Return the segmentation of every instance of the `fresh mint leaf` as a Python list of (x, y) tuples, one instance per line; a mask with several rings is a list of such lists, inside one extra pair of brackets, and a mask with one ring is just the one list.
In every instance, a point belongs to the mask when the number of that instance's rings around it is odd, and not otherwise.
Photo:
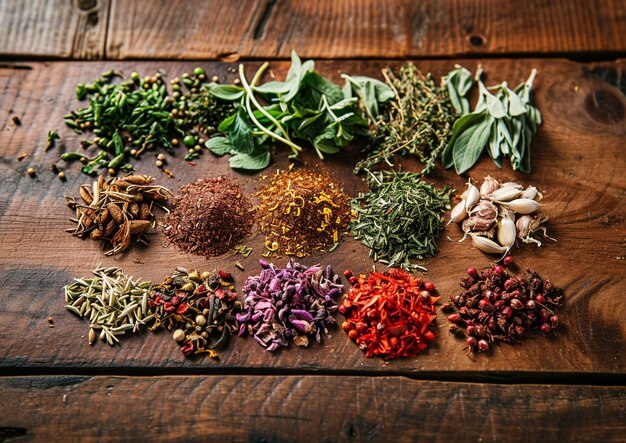
[(223, 136), (217, 136), (211, 138), (206, 141), (205, 145), (210, 151), (216, 155), (221, 156), (228, 154), (236, 153), (236, 152), (228, 138)]
[(255, 170), (261, 170), (265, 168), (269, 165), (270, 159), (270, 153), (268, 149), (262, 152), (255, 155), (248, 154), (244, 153), (240, 153), (230, 158), (229, 161), (230, 166), (234, 169)]
[(252, 126), (249, 118), (244, 108), (240, 107), (237, 112), (232, 129), (228, 133), (228, 137), (234, 149), (238, 152), (249, 154), (254, 150), (255, 145), (252, 133)]

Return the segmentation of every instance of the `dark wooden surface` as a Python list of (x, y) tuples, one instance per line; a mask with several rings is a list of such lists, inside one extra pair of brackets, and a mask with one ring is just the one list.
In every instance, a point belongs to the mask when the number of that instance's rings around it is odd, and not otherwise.
[[(427, 2), (300, 2), (280, 1), (201, 2), (89, 1), (48, 2), (0, 0), (0, 335), (0, 441), (99, 440), (129, 440), (339, 441), (418, 440), (460, 441), (545, 440), (625, 441), (626, 332), (624, 206), (625, 191), (626, 85), (623, 79), (624, 59), (578, 63), (557, 55), (589, 60), (625, 54), (626, 6), (620, 1), (529, 2), (465, 1)], [(166, 247), (157, 231), (150, 246), (115, 257), (104, 257), (96, 242), (82, 241), (63, 232), (71, 214), (62, 197), (90, 179), (79, 173), (77, 164), (65, 169), (69, 180), (61, 182), (47, 169), (58, 159), (59, 151), (44, 152), (47, 130), (58, 129), (68, 150), (76, 150), (80, 138), (64, 126), (62, 116), (77, 105), (73, 88), (111, 68), (148, 74), (163, 67), (171, 78), (199, 65), (225, 82), (235, 78), (226, 68), (238, 65), (203, 61), (52, 62), (48, 59), (187, 59), (286, 58), (292, 47), (308, 57), (357, 59), (318, 62), (318, 70), (339, 82), (341, 72), (378, 76), (381, 67), (402, 63), (381, 58), (469, 56), (473, 59), (419, 60), (418, 67), (442, 76), (458, 62), (473, 70), (481, 62), (491, 82), (520, 82), (536, 66), (535, 101), (545, 120), (533, 144), (533, 173), (528, 176), (498, 169), (484, 157), (469, 175), (479, 182), (486, 174), (537, 186), (544, 193), (550, 233), (559, 240), (540, 249), (527, 245), (513, 252), (520, 268), (533, 267), (566, 291), (561, 327), (548, 339), (532, 333), (521, 345), (499, 345), (489, 355), (467, 358), (462, 340), (449, 335), (444, 314), (438, 316), (439, 337), (426, 354), (391, 362), (366, 358), (341, 330), (333, 330), (322, 345), (267, 354), (251, 339), (234, 339), (219, 361), (208, 359), (185, 360), (172, 340), (163, 333), (128, 337), (119, 347), (87, 346), (87, 324), (64, 311), (61, 288), (75, 276), (88, 274), (97, 264), (119, 265), (132, 275), (159, 281), (177, 265), (201, 269), (226, 268), (236, 276), (238, 288), (259, 269), (256, 261), (263, 249), (260, 235), (247, 240), (255, 249), (240, 272), (231, 256), (207, 260)], [(451, 224), (442, 236), (439, 255), (424, 262), (444, 299), (458, 291), (458, 280), (468, 266), (487, 266), (490, 258), (459, 240), (460, 230)], [(258, 175), (242, 175), (229, 170), (227, 160), (205, 154), (193, 167), (182, 161), (183, 153), (167, 158), (175, 179), (164, 177), (148, 155), (136, 166), (173, 190), (199, 177), (223, 173), (238, 178), (247, 193), (258, 189)], [(362, 272), (372, 268), (365, 247), (348, 238), (333, 253), (304, 258), (305, 263), (331, 263), (339, 273), (347, 268)], [(351, 196), (366, 188), (360, 178), (350, 174), (359, 149), (353, 148), (320, 164), (310, 153), (302, 157), (309, 167), (324, 166)], [(461, 189), (467, 178), (439, 170), (431, 180)], [(266, 174), (288, 166), (286, 150), (279, 150)], [(284, 76), (288, 64), (277, 60), (271, 64), (273, 75)], [(553, 55), (549, 58), (517, 58), (520, 54)], [(39, 172), (34, 180), (24, 172), (30, 166)], [(250, 76), (258, 63), (245, 62)], [(20, 163), (15, 157), (24, 152), (31, 156)], [(21, 127), (12, 122), (13, 114), (21, 117)]]
[[(110, 377), (58, 376), (54, 377), (7, 377), (0, 386), (2, 398), (24, 398), (20, 408), (16, 409), (8, 402), (0, 403), (0, 413), (5, 423), (11, 423), (12, 429), (0, 428), (0, 435), (24, 436), (23, 440), (58, 440), (101, 441), (172, 440), (212, 442), (235, 441), (294, 441), (295, 428), (303, 441), (396, 441), (403, 442), (426, 441), (456, 442), (497, 441), (506, 435), (506, 441), (622, 441), (626, 432), (626, 388), (610, 386), (531, 385), (526, 386), (415, 381), (400, 377), (258, 376), (210, 376)], [(143, 421), (138, 421), (128, 411), (146, 410), (148, 404), (149, 412)]]
[(157, 0), (1, 0), (0, 8), (0, 54), (11, 56), (86, 59), (181, 59), (286, 58), (295, 47), (303, 56), (321, 58), (361, 58), (448, 57), (474, 55), (547, 54), (565, 54), (588, 58), (598, 55), (623, 54), (626, 47), (626, 4), (619, 0), (555, 0), (511, 1), (489, 0), (387, 0), (343, 0), (310, 2), (294, 0)]

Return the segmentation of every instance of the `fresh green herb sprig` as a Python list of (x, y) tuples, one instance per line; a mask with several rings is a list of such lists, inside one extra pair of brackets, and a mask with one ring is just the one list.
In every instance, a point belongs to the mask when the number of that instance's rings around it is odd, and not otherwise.
[(368, 170), (370, 191), (352, 200), (352, 208), (358, 216), (350, 226), (355, 239), (359, 240), (370, 249), (370, 258), (392, 267), (401, 267), (408, 270), (419, 266), (410, 264), (410, 259), (421, 259), (428, 255), (435, 255), (437, 251), (437, 240), (443, 228), (442, 215), (450, 206), (450, 196), (455, 190), (446, 187), (439, 189), (420, 180), (420, 174), (411, 172), (380, 171), (373, 173)]
[[(467, 171), (477, 162), (485, 148), (497, 166), (501, 168), (503, 159), (509, 157), (513, 171), (531, 173), (530, 144), (542, 120), (539, 110), (531, 105), (530, 93), (537, 71), (533, 69), (529, 78), (511, 91), (506, 82), (488, 89), (480, 79), (481, 69), (476, 76), (479, 88), (479, 99), (474, 111), (470, 113), (466, 113), (454, 123), (452, 136), (448, 145), (442, 153), (442, 162), (445, 169), (454, 166), (458, 175)], [(469, 110), (461, 102), (468, 90), (467, 74), (455, 75), (451, 74), (446, 78), (455, 80), (447, 82), (448, 88), (452, 91), (449, 96), (459, 98), (459, 106), (465, 113)]]
[(222, 122), (217, 129), (225, 135), (209, 139), (205, 145), (216, 155), (231, 154), (230, 167), (249, 170), (261, 170), (268, 166), (270, 159), (270, 142), (275, 141), (288, 145), (292, 152), (291, 157), (296, 157), (302, 151), (301, 140), (310, 143), (320, 158), (327, 154), (335, 154), (357, 137), (367, 135), (370, 121), (377, 118), (379, 106), (394, 96), (392, 90), (382, 82), (366, 77), (343, 76), (347, 84), (342, 88), (314, 71), (314, 62), (310, 60), (303, 63), (294, 51), (292, 55), (292, 63), (285, 81), (272, 81), (262, 84), (258, 83), (269, 64), (263, 64), (249, 82), (242, 64), (238, 69), (242, 86), (210, 84), (209, 91), (217, 98), (235, 103), (236, 111)]
[(357, 163), (354, 172), (359, 173), (380, 163), (385, 162), (392, 167), (393, 155), (415, 155), (424, 165), (421, 174), (427, 175), (434, 169), (436, 160), (448, 143), (455, 114), (445, 86), (436, 86), (431, 74), (424, 75), (414, 65), (410, 63), (399, 69), (396, 75), (388, 67), (382, 71), (387, 84), (394, 93), (393, 99), (388, 102), (376, 121), (371, 141), (364, 150), (368, 157)]

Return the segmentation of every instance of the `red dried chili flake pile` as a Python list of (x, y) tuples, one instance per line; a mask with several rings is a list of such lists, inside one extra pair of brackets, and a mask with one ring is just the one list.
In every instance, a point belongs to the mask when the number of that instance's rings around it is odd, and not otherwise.
[(220, 255), (232, 249), (246, 236), (250, 233), (254, 219), (251, 204), (243, 194), (237, 182), (225, 176), (219, 176), (212, 178), (205, 178), (183, 186), (180, 194), (174, 198), (171, 212), (163, 218), (164, 234), (168, 240), (185, 252), (192, 253), (208, 257)]
[(384, 273), (372, 272), (366, 277), (363, 273), (357, 277), (350, 271), (343, 272), (352, 285), (346, 299), (339, 307), (339, 311), (345, 315), (346, 320), (341, 326), (352, 340), (366, 353), (366, 357), (380, 356), (386, 359), (414, 356), (426, 350), (429, 342), (435, 339), (435, 334), (429, 327), (436, 318), (435, 305), (440, 298), (432, 295), (435, 288), (433, 282), (426, 282), (401, 269), (392, 269)]
[[(549, 333), (559, 325), (559, 318), (551, 308), (558, 305), (563, 295), (562, 289), (555, 287), (548, 279), (529, 269), (526, 274), (513, 276), (502, 265), (493, 265), (492, 267), (479, 271), (474, 267), (469, 268), (466, 276), (461, 279), (460, 285), (465, 291), (451, 298), (452, 303), (442, 306), (443, 311), (458, 308), (458, 312), (448, 316), (451, 331), (462, 333), (466, 336), (468, 352), (483, 352), (489, 350), (496, 341), (517, 342), (530, 329), (538, 330), (545, 334)], [(504, 265), (512, 264), (511, 256), (504, 259)]]

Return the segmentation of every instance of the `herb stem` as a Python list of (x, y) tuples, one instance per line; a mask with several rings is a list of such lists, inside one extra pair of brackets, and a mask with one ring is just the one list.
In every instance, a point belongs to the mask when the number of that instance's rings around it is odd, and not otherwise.
[[(254, 76), (251, 85), (246, 80), (243, 63), (239, 67), (239, 73), (243, 88), (246, 92), (246, 99), (245, 101), (246, 109), (252, 122), (263, 132), (269, 136), (286, 144), (291, 147), (295, 154), (303, 150), (301, 147), (289, 140), (286, 132), (280, 123), (264, 109), (256, 99), (253, 92), (252, 88), (256, 83), (269, 64), (267, 62), (262, 65)], [(286, 137), (283, 137), (265, 128), (255, 117), (252, 108), (252, 104), (265, 116), (273, 123), (275, 124), (280, 131)]]

